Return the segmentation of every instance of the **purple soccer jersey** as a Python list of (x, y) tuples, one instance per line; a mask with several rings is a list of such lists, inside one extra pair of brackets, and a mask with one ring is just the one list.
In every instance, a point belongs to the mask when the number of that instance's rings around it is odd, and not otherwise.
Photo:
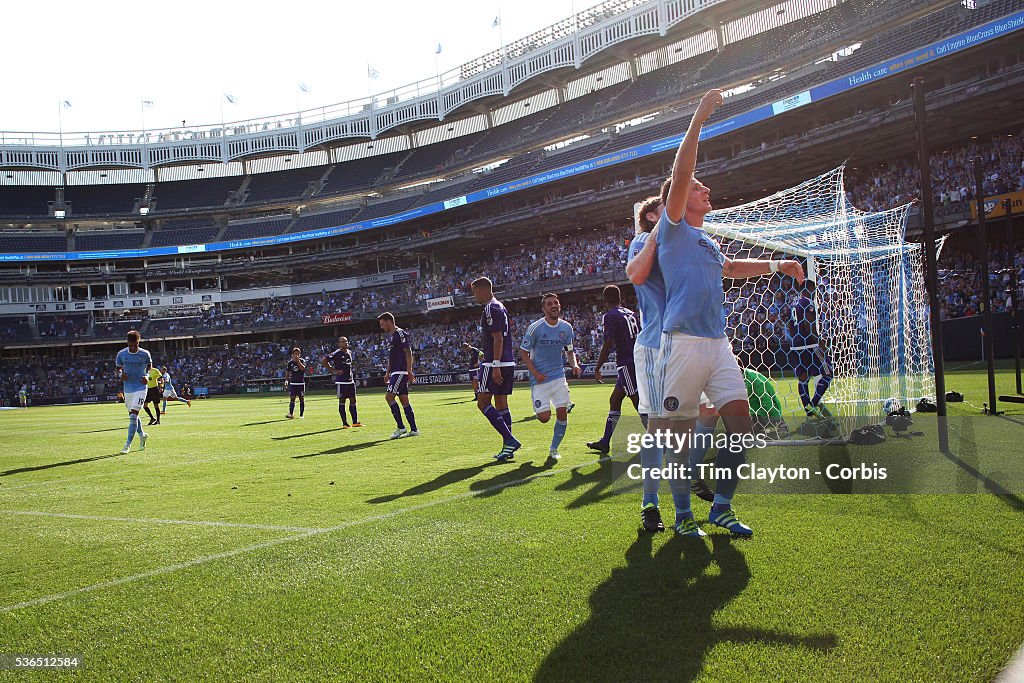
[(298, 362), (293, 359), (289, 359), (287, 366), (287, 368), (289, 375), (288, 383), (294, 385), (299, 384), (304, 384), (304, 371), (300, 366)]
[(350, 351), (343, 351), (336, 349), (327, 356), (335, 372), (334, 382), (339, 383), (350, 383), (353, 381), (352, 374), (352, 365), (353, 359)]
[(395, 331), (389, 336), (389, 356), (390, 372), (392, 373), (409, 371), (406, 358), (406, 350), (410, 348), (409, 335), (404, 329), (396, 327)]
[[(493, 298), (484, 307), (481, 318), (483, 359), (482, 363), (493, 363), (497, 361), (503, 364), (514, 364), (514, 349), (511, 336), (510, 322), (505, 307), (497, 299)], [(494, 340), (492, 335), (495, 331), (501, 333), (503, 340), (503, 346), (501, 356), (498, 360), (494, 358)]]
[(790, 321), (788, 326), (793, 348), (807, 348), (818, 344), (818, 339), (815, 327), (815, 314), (814, 305), (810, 298), (805, 295), (799, 298), (792, 308)]
[(613, 341), (618, 366), (632, 365), (634, 361), (634, 346), (640, 330), (640, 323), (635, 313), (631, 310), (622, 306), (618, 306), (606, 312), (603, 318), (605, 339)]

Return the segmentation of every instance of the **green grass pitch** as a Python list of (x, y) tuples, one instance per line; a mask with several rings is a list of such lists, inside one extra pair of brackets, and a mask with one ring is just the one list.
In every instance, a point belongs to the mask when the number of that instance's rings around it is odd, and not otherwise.
[[(552, 426), (530, 419), (528, 390), (518, 386), (512, 398), (515, 434), (526, 444), (513, 464), (493, 464), (499, 438), (474, 408), (468, 388), (412, 390), (422, 437), (389, 442), (394, 423), (380, 393), (360, 394), (362, 429), (340, 431), (334, 396), (309, 396), (305, 420), (285, 420), (286, 396), (265, 395), (173, 404), (144, 451), (120, 457), (127, 422), (121, 404), (0, 411), (0, 654), (80, 654), (85, 664), (75, 679), (95, 681), (204, 680), (288, 681), (351, 680), (726, 681), (991, 680), (1024, 640), (1024, 551), (1020, 544), (1024, 506), (1019, 490), (965, 495), (745, 495), (737, 494), (735, 509), (757, 532), (752, 541), (739, 541), (708, 525), (706, 542), (638, 534), (639, 488), (627, 478), (614, 479), (583, 443), (601, 436), (610, 386), (573, 384), (574, 409), (559, 464), (544, 466)], [(1012, 416), (970, 418), (979, 447), (1020, 454), (1024, 435), (1024, 409)], [(950, 375), (948, 384), (979, 406), (985, 399), (984, 375), (974, 368)], [(0, 680), (51, 680), (54, 674), (0, 671)], [(635, 429), (639, 422), (627, 407), (619, 429)], [(1011, 375), (1000, 373), (1000, 394), (1012, 391)], [(671, 497), (663, 486), (662, 513), (671, 519)], [(695, 499), (696, 518), (707, 518), (707, 505)], [(952, 406), (961, 415), (976, 414), (972, 405)], [(906, 447), (892, 440), (881, 449)]]

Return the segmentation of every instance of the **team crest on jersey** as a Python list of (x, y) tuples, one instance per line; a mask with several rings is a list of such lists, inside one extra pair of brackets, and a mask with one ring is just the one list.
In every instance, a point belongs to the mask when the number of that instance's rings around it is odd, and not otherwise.
[(673, 396), (665, 398), (663, 403), (665, 410), (671, 412), (676, 411), (679, 407), (679, 399)]
[(568, 333), (566, 331), (562, 330), (563, 331), (560, 331), (558, 335), (560, 341), (566, 341), (568, 337)]
[(539, 400), (535, 400), (535, 406), (536, 408), (540, 408), (542, 405), (542, 401), (538, 399)]

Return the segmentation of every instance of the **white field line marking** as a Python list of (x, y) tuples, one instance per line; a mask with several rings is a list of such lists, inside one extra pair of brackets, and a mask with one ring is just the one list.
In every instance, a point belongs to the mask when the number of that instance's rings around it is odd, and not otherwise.
[(546, 470), (524, 478), (408, 507), (343, 523), (332, 527), (313, 530), (211, 555), (204, 556), (183, 562), (120, 578), (0, 607), (0, 615), (21, 609), (39, 606), (89, 593), (171, 573), (180, 570), (189, 568), (290, 542), (297, 541), (342, 530), (367, 523), (384, 521), (408, 513), (468, 498), (477, 497), (487, 493), (522, 484), (537, 479), (571, 471), (603, 462), (612, 458), (606, 456), (599, 459), (578, 465), (571, 468)]
[(323, 528), (256, 524), (219, 521), (177, 519), (143, 518), (106, 516), (99, 516), (69, 513), (57, 513), (44, 511), (0, 510), (0, 515), (24, 516), (96, 521), (125, 522), (133, 523), (217, 527), (223, 527), (275, 531), (298, 532), (323, 531)]
[(1003, 671), (995, 678), (995, 683), (1019, 683), (1024, 680), (1024, 644), (1007, 664)]

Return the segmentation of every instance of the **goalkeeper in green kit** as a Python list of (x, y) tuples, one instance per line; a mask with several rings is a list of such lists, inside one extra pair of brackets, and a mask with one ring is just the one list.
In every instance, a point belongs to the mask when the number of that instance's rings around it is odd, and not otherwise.
[[(788, 437), (788, 429), (783, 418), (782, 405), (778, 397), (774, 383), (767, 376), (746, 367), (742, 372), (747, 393), (750, 412), (753, 419), (754, 433), (763, 433), (771, 440), (782, 439)], [(711, 503), (714, 499), (714, 494), (705, 481), (696, 475), (698, 465), (703, 462), (712, 442), (711, 436), (714, 432), (719, 419), (718, 411), (702, 393), (699, 417), (694, 429), (694, 437), (689, 453), (688, 464), (691, 472), (695, 473), (691, 486), (691, 492), (703, 500)]]

